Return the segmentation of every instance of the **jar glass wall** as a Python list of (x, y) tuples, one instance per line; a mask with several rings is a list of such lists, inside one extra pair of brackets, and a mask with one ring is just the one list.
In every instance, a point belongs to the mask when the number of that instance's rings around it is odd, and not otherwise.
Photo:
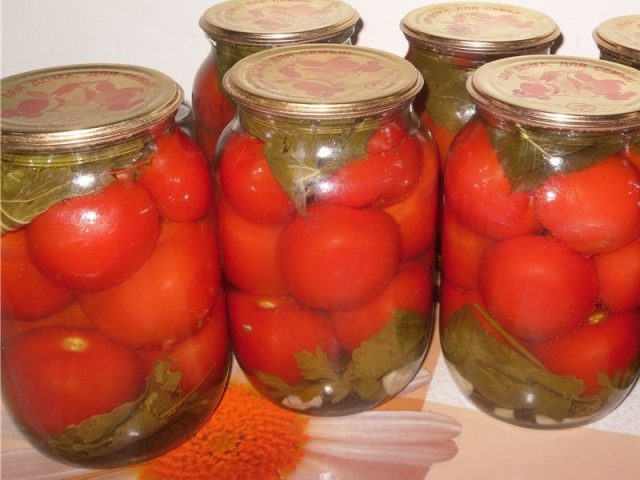
[[(640, 174), (638, 159), (640, 140), (640, 75), (633, 69), (608, 62), (571, 57), (527, 56), (495, 61), (476, 70), (466, 86), (480, 110), (454, 138), (444, 172), (444, 205), (442, 231), (442, 288), (440, 318), (440, 335), (444, 356), (463, 393), (482, 410), (499, 419), (522, 426), (538, 428), (562, 428), (590, 422), (611, 412), (627, 395), (638, 377), (640, 356)], [(615, 80), (616, 91), (598, 88)]]
[(225, 87), (238, 104), (239, 114), (222, 136), (216, 163), (216, 190), (225, 278), (230, 284), (228, 306), (232, 340), (237, 360), (255, 387), (277, 404), (313, 415), (342, 415), (370, 409), (400, 392), (420, 369), (432, 335), (434, 239), (438, 178), (437, 153), (409, 106), (422, 81), (418, 71), (402, 58), (370, 49), (338, 45), (306, 46), (263, 51), (237, 63), (225, 77)]
[(209, 38), (212, 48), (199, 68), (194, 79), (192, 98), (196, 140), (208, 160), (213, 159), (217, 142), (222, 131), (233, 118), (235, 107), (222, 88), (222, 79), (227, 70), (239, 60), (251, 54), (268, 48), (307, 43), (350, 43), (359, 17), (358, 13), (345, 2), (330, 0), (310, 1), (288, 0), (258, 0), (249, 4), (232, 0), (219, 3), (206, 10), (200, 20), (200, 26)]
[(156, 71), (125, 65), (80, 65), (29, 72), (3, 79), (2, 132), (2, 366), (3, 403), (20, 429), (36, 448), (54, 459), (79, 466), (106, 468), (142, 462), (165, 452), (189, 438), (215, 409), (225, 388), (231, 362), (213, 202), (213, 183), (209, 165), (195, 143), (175, 124), (174, 117), (182, 99), (182, 91), (171, 79)]

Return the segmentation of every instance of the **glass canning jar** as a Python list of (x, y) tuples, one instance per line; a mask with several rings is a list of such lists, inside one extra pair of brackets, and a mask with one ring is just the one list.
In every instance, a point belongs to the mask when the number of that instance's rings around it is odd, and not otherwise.
[(234, 117), (235, 108), (222, 88), (222, 79), (227, 70), (238, 60), (251, 54), (268, 48), (307, 43), (350, 43), (360, 16), (348, 3), (337, 0), (253, 0), (249, 2), (242, 0), (229, 0), (206, 9), (200, 20), (200, 26), (211, 41), (210, 52), (199, 68), (194, 79), (192, 97), (195, 137), (208, 160), (212, 160), (220, 133)]
[(445, 160), (448, 149), (455, 134), (474, 114), (474, 104), (465, 89), (465, 81), (476, 68), (492, 60), (515, 55), (548, 53), (560, 34), (559, 28), (551, 18), (539, 12), (521, 7), (496, 3), (457, 2), (434, 4), (413, 10), (404, 17), (400, 26), (409, 43), (407, 58), (422, 72), (425, 82), (425, 89), (417, 98), (415, 108), (422, 122), (431, 132), (438, 147), (442, 165)]
[(195, 143), (173, 121), (183, 96), (180, 86), (162, 73), (136, 66), (87, 64), (49, 68), (6, 77), (2, 82), (1, 289), (2, 381), (3, 403), (18, 426), (35, 447), (55, 460), (86, 467), (114, 467), (143, 461), (172, 449), (193, 434), (215, 409), (226, 386), (230, 362), (230, 344), (226, 324), (210, 166)]
[(609, 19), (601, 23), (593, 32), (593, 37), (600, 51), (600, 58), (606, 60), (612, 61), (640, 69), (640, 15), (629, 15)]
[(439, 325), (443, 353), (455, 380), (471, 401), (487, 414), (513, 424), (543, 429), (563, 428), (587, 423), (608, 414), (624, 399), (637, 379), (640, 362), (640, 72), (626, 66), (602, 60), (563, 56), (539, 55), (496, 60), (477, 69), (466, 84), (478, 112), (456, 136), (451, 146), (444, 173), (444, 206), (442, 232), (442, 292)]
[(224, 86), (238, 106), (238, 115), (221, 136), (215, 175), (224, 273), (229, 284), (228, 309), (232, 342), (238, 362), (254, 385), (276, 404), (315, 415), (342, 415), (369, 409), (389, 399), (407, 385), (420, 368), (432, 336), (434, 236), (438, 178), (437, 151), (412, 111), (411, 102), (424, 81), (418, 71), (405, 59), (376, 50), (335, 44), (285, 47), (260, 52), (238, 62), (224, 77)]

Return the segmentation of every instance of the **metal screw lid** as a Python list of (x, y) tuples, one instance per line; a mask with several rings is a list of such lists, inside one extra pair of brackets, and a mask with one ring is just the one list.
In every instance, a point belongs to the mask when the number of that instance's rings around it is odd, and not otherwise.
[(607, 20), (601, 23), (593, 32), (593, 38), (604, 55), (619, 57), (630, 65), (640, 68), (640, 15), (628, 15)]
[(409, 42), (435, 52), (452, 55), (457, 54), (491, 56), (503, 56), (530, 53), (541, 53), (541, 49), (549, 48), (560, 35), (559, 27), (550, 17), (534, 10), (515, 6), (496, 3), (472, 2), (434, 4), (413, 10), (407, 14), (401, 22), (400, 27)]
[(294, 119), (344, 119), (378, 114), (411, 102), (423, 85), (422, 76), (413, 65), (401, 57), (382, 51), (365, 47), (337, 44), (313, 44), (265, 50), (251, 55), (239, 61), (228, 71), (223, 80), (223, 84), (226, 90), (240, 106), (247, 110)]
[(47, 151), (109, 144), (136, 136), (173, 116), (182, 102), (183, 92), (176, 82), (160, 72), (143, 67), (115, 64), (85, 64), (49, 68), (19, 74), (2, 79), (2, 105), (1, 109), (2, 149), (12, 151)]
[(201, 27), (213, 40), (253, 46), (277, 46), (325, 41), (353, 30), (359, 19), (358, 13), (347, 3), (336, 0), (229, 0), (211, 7), (204, 12), (199, 23)]
[(622, 131), (640, 128), (640, 71), (624, 65), (603, 60), (569, 56), (547, 55), (526, 55), (495, 60), (480, 67), (467, 79), (467, 89), (480, 111), (496, 118), (508, 120), (517, 124), (547, 128), (589, 131)]

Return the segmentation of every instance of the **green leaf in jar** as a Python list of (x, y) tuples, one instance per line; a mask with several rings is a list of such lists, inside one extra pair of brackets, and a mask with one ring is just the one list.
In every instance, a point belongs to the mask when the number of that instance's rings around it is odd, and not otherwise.
[(417, 360), (422, 356), (430, 339), (430, 335), (428, 327), (429, 323), (423, 314), (405, 310), (395, 310), (393, 316), (377, 334), (362, 343), (362, 345), (353, 351), (351, 362), (347, 368), (347, 375), (354, 379), (372, 379), (379, 380), (385, 375)]
[(142, 140), (138, 139), (118, 145), (89, 152), (34, 156), (23, 154), (4, 153), (1, 169), (0, 202), (0, 211), (1, 233), (15, 230), (27, 224), (37, 216), (53, 205), (65, 199), (97, 192), (115, 180), (119, 173), (132, 168), (137, 164), (147, 158), (151, 147)]
[(360, 159), (365, 155), (367, 142), (376, 130), (376, 123), (369, 120), (358, 120), (350, 124), (326, 125), (312, 125), (288, 123), (273, 120), (259, 119), (253, 116), (241, 114), (241, 122), (244, 128), (265, 143), (264, 151), (265, 157), (272, 172), (289, 197), (300, 214), (305, 215), (307, 201), (312, 196), (314, 184), (349, 162)]
[(76, 196), (97, 192), (115, 179), (108, 172), (91, 174), (80, 176), (75, 168), (70, 167), (56, 168), (7, 167), (3, 166), (2, 170), (1, 203), (1, 228), (3, 234), (9, 231), (15, 230), (27, 224), (46, 209), (62, 200)]
[[(154, 369), (147, 379), (146, 389), (138, 399), (120, 406), (108, 413), (94, 416), (76, 425), (71, 426), (49, 438), (50, 445), (59, 452), (63, 452), (66, 457), (78, 459), (98, 457), (116, 452), (126, 448), (149, 437), (164, 427), (179, 413), (184, 411), (188, 403), (193, 401), (193, 395), (182, 395), (178, 387), (182, 374), (169, 368), (168, 362), (160, 361), (155, 364)], [(136, 431), (134, 436), (129, 434)]]
[(435, 124), (452, 132), (458, 132), (475, 111), (475, 106), (465, 87), (466, 80), (471, 74), (473, 70), (455, 65), (450, 59), (431, 52), (416, 52), (412, 60), (416, 67), (422, 74), (425, 80), (426, 96), (425, 107)]
[(329, 358), (323, 350), (318, 348), (314, 353), (307, 351), (296, 353), (295, 357), (305, 381), (292, 386), (277, 376), (258, 371), (256, 374), (266, 388), (267, 395), (278, 398), (296, 396), (306, 402), (319, 395), (329, 395), (330, 404), (336, 404), (342, 401), (352, 392), (362, 399), (371, 400), (377, 396), (384, 397), (382, 382), (383, 377), (393, 371), (415, 362), (423, 356), (430, 338), (429, 322), (424, 314), (397, 309), (382, 330), (367, 340), (359, 347), (353, 351), (351, 359), (345, 369), (331, 364)]
[(512, 191), (529, 191), (539, 186), (553, 175), (578, 171), (593, 165), (600, 161), (606, 156), (620, 151), (623, 145), (622, 139), (618, 138), (605, 140), (592, 138), (573, 137), (565, 132), (539, 131), (517, 127), (509, 129), (489, 127), (490, 138), (504, 172), (510, 183)]
[(441, 336), (443, 352), (450, 365), (463, 377), (472, 384), (476, 391), (495, 406), (508, 409), (527, 409), (560, 421), (570, 416), (574, 402), (585, 388), (583, 382), (575, 377), (556, 375), (551, 373), (491, 336), (474, 317), (472, 307), (466, 306), (452, 313), (446, 327)]

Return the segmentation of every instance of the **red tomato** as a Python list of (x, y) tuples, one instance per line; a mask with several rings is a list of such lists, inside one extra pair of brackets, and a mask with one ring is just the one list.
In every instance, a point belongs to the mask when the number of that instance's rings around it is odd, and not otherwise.
[(6, 318), (2, 318), (2, 327), (0, 331), (3, 340), (7, 338), (12, 337), (24, 332), (47, 326), (69, 326), (91, 328), (95, 328), (77, 302), (73, 302), (72, 304), (48, 317), (30, 321), (14, 320)]
[(506, 240), (489, 247), (486, 251), (480, 268), (479, 283), (483, 299), (492, 317), (506, 329), (513, 334), (529, 340), (545, 340), (562, 336), (587, 319), (595, 306), (598, 296), (598, 279), (594, 260), (586, 259), (551, 236), (524, 236)]
[(331, 325), (324, 312), (301, 306), (292, 297), (280, 296), (265, 296), (251, 295), (237, 290), (228, 294), (228, 311), (231, 335), (235, 356), (245, 372), (252, 376), (258, 371), (279, 377), (290, 385), (300, 382), (303, 378), (294, 355), (303, 351), (314, 353), (319, 348), (332, 360), (336, 359), (340, 352), (339, 344), (332, 330)]
[(140, 169), (139, 182), (149, 191), (156, 202), (161, 214), (166, 218), (173, 221), (184, 222), (194, 221), (204, 216), (210, 209), (212, 202), (213, 183), (209, 164), (197, 146), (186, 133), (177, 127), (170, 135), (162, 136), (156, 140), (156, 151), (149, 156), (149, 165)]
[(148, 192), (139, 184), (127, 181), (115, 181), (97, 193), (66, 199), (54, 205), (38, 216), (26, 227), (28, 249), (35, 265), (49, 277), (70, 288), (85, 291), (104, 289), (123, 281), (141, 266), (153, 250), (159, 234), (159, 216), (157, 208)]
[(612, 314), (602, 321), (593, 325), (586, 323), (573, 330), (563, 337), (545, 342), (530, 344), (530, 351), (553, 373), (561, 375), (571, 375), (577, 377), (586, 384), (582, 396), (597, 394), (603, 388), (597, 377), (597, 373), (604, 373), (610, 378), (617, 374), (624, 375), (632, 362), (640, 359), (640, 311)]
[[(204, 230), (202, 238), (189, 241), (183, 239), (174, 231), (180, 224), (173, 224), (166, 235), (161, 236), (155, 249), (145, 264), (129, 279), (109, 289), (80, 295), (79, 300), (82, 307), (92, 322), (106, 335), (124, 344), (134, 347), (152, 347), (169, 344), (184, 339), (196, 331), (201, 321), (215, 303), (220, 287), (220, 267), (216, 251), (211, 249), (214, 239), (212, 228), (208, 236)], [(187, 229), (193, 228), (185, 223)]]
[(393, 217), (396, 221), (400, 228), (403, 259), (414, 258), (425, 253), (432, 248), (435, 242), (435, 236), (438, 201), (438, 171), (437, 154), (434, 146), (426, 142), (423, 146), (423, 167), (420, 179), (412, 191), (406, 199), (386, 207), (384, 211)]
[(2, 319), (33, 320), (46, 317), (63, 309), (73, 302), (74, 294), (66, 288), (56, 283), (47, 277), (34, 266), (28, 254), (25, 230), (21, 229), (16, 231), (6, 233), (0, 237), (1, 247), (1, 268), (0, 273), (1, 303)]
[(317, 182), (314, 188), (315, 200), (319, 202), (328, 202), (355, 208), (368, 206), (373, 204), (384, 205), (397, 201), (407, 195), (418, 182), (422, 169), (422, 150), (421, 143), (415, 135), (407, 138), (396, 146), (389, 150), (385, 150), (379, 153), (369, 153), (364, 158), (352, 160), (324, 180)]
[(445, 207), (444, 209), (441, 233), (442, 274), (450, 281), (460, 288), (469, 289), (478, 289), (478, 273), (481, 260), (485, 250), (495, 242), (479, 235), (462, 224), (451, 210)]
[(573, 249), (586, 254), (606, 253), (619, 249), (640, 235), (640, 177), (635, 168), (620, 156), (612, 155), (594, 165), (576, 172), (551, 177), (539, 188), (535, 196), (535, 206), (538, 217), (544, 226), (555, 236)]
[(617, 250), (606, 254), (593, 256), (597, 268), (600, 285), (600, 299), (603, 304), (613, 311), (622, 311), (640, 308), (640, 238)]
[(229, 122), (233, 119), (235, 108), (227, 99), (222, 89), (220, 80), (217, 73), (215, 49), (213, 49), (198, 70), (194, 79), (192, 100), (195, 128), (195, 137), (207, 160), (213, 161), (217, 143), (220, 135)]
[(406, 132), (409, 127), (405, 121), (399, 120), (401, 121), (389, 121), (379, 126), (367, 142), (366, 149), (367, 153), (372, 154), (378, 154), (389, 150), (398, 146), (405, 140), (407, 136)]
[[(337, 337), (341, 344), (347, 351), (351, 352), (382, 329), (392, 317), (395, 310), (406, 310), (426, 315), (430, 314), (431, 308), (433, 284), (432, 275), (425, 265), (418, 262), (410, 262), (400, 266), (398, 272), (384, 290), (370, 302), (359, 307), (349, 310), (334, 311), (329, 313)], [(427, 327), (430, 317), (425, 319), (425, 328)]]
[(444, 332), (447, 327), (453, 312), (463, 307), (468, 306), (475, 320), (494, 338), (511, 348), (511, 346), (505, 338), (499, 332), (481, 313), (476, 306), (477, 305), (486, 312), (487, 309), (478, 290), (467, 290), (461, 289), (445, 279), (442, 279), (440, 299), (439, 324), (440, 332)]
[(446, 159), (447, 155), (456, 133), (451, 131), (444, 127), (436, 125), (429, 113), (426, 110), (421, 113), (420, 118), (423, 125), (430, 131), (437, 146), (441, 168), (444, 169)]
[(188, 393), (197, 388), (203, 390), (220, 381), (224, 378), (228, 370), (230, 350), (226, 320), (224, 295), (220, 294), (211, 315), (204, 320), (204, 326), (192, 336), (177, 344), (164, 349), (163, 348), (138, 352), (145, 366), (145, 371), (151, 372), (156, 361), (167, 359), (170, 363), (172, 369), (180, 372), (182, 376), (179, 386), (183, 393)]
[(13, 338), (3, 348), (2, 358), (3, 376), (3, 392), (10, 408), (19, 420), (39, 435), (46, 436), (54, 434), (71, 425), (76, 424), (93, 416), (110, 412), (115, 408), (138, 397), (144, 389), (144, 376), (141, 362), (133, 351), (105, 337), (95, 330), (70, 327), (52, 326), (33, 330)]
[(264, 142), (249, 133), (232, 135), (221, 154), (219, 170), (220, 187), (231, 205), (242, 214), (254, 220), (269, 223), (279, 223), (284, 221), (292, 215), (294, 210), (293, 204), (285, 191), (273, 174), (264, 155)]
[(254, 293), (269, 294), (286, 294), (288, 290), (277, 264), (277, 245), (283, 228), (282, 224), (268, 224), (256, 223), (241, 215), (232, 208), (224, 196), (218, 194), (217, 201), (218, 214), (220, 225), (220, 239), (223, 261), (224, 272), (226, 279), (238, 288)]
[(527, 192), (512, 192), (510, 184), (498, 160), (498, 156), (492, 145), (486, 126), (479, 120), (472, 120), (460, 131), (448, 154), (444, 176), (446, 202), (464, 223), (483, 236), (499, 240), (506, 238), (534, 233), (541, 230), (541, 226), (535, 215), (531, 195)]
[(394, 275), (399, 263), (401, 250), (399, 230), (395, 222), (386, 212), (370, 209), (356, 209), (330, 204), (314, 204), (309, 206), (306, 218), (296, 216), (282, 231), (278, 247), (278, 264), (289, 289), (298, 300), (310, 306), (331, 309), (348, 309), (367, 303), (383, 290)]

